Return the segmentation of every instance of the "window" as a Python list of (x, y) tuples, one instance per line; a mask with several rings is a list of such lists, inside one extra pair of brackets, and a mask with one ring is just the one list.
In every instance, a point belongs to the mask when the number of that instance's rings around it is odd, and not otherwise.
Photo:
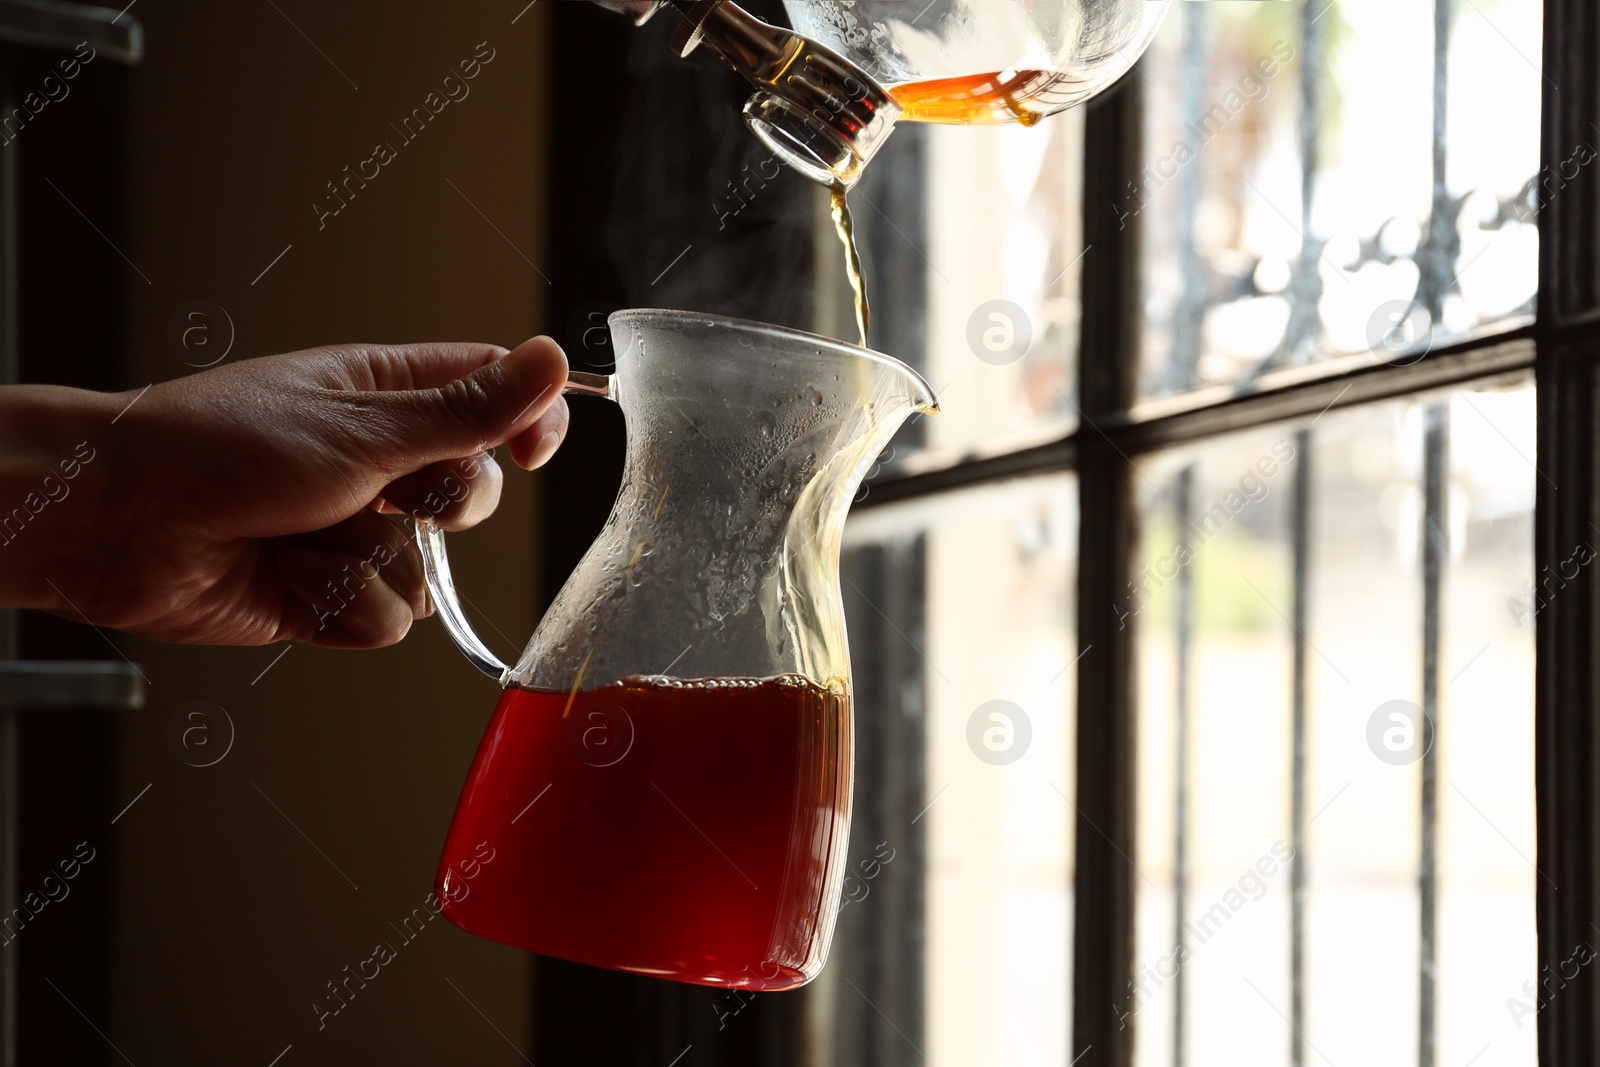
[(1535, 977), (1533, 619), (1534, 395), (1525, 378), (1360, 406), (1320, 417), (1313, 426), (1277, 425), (1152, 456), (1137, 487), (1143, 537), (1135, 579), (1139, 640), (1138, 868), (1135, 988), (1118, 1005), (1136, 1024), (1137, 1064), (1204, 1064), (1273, 1059), (1292, 1047), (1304, 1061), (1325, 1054), (1332, 1062), (1413, 1063), (1430, 1016), (1437, 1062), (1464, 1062), (1489, 1045), (1500, 1063), (1536, 1064), (1532, 1004), (1520, 986)]
[[(1030, 129), (905, 127), (888, 142), (854, 199), (881, 348), (919, 367), (943, 396), (944, 414), (912, 422), (881, 457), (852, 513), (842, 557), (857, 697), (857, 802), (845, 904), (828, 967), (802, 994), (760, 997), (727, 1033), (716, 1030), (710, 997), (541, 968), (541, 1048), (591, 1049), (625, 1002), (666, 1023), (631, 1045), (639, 1062), (669, 1061), (692, 1041), (695, 1062), (838, 1065), (1021, 1064), (1189, 1067), (1210, 1063), (1581, 1064), (1600, 1062), (1592, 970), (1581, 963), (1598, 938), (1596, 646), (1600, 383), (1600, 14), (1588, 0), (1291, 0), (1178, 2), (1146, 60), (1105, 97)], [(604, 269), (554, 278), (562, 309), (619, 287), (636, 303), (699, 307), (851, 335), (839, 250), (818, 190), (776, 181), (721, 231), (717, 195), (754, 149), (707, 95), (738, 92), (638, 42), (616, 186), (630, 241)], [(575, 155), (569, 192), (612, 179), (610, 150)], [(703, 170), (707, 195), (665, 181)], [(590, 249), (589, 231), (575, 221), (565, 248)]]
[(1370, 0), (1307, 4), (1189, 3), (1177, 4), (1147, 58), (1145, 148), (1138, 181), (1118, 198), (1117, 217), (1142, 219), (1145, 325), (1139, 391), (1144, 398), (1269, 381), (1284, 368), (1352, 357), (1354, 362), (1417, 358), (1427, 347), (1528, 323), (1537, 285), (1537, 195), (1550, 195), (1561, 178), (1539, 175), (1540, 10), (1527, 0), (1481, 0), (1397, 5)]
[[(1069, 474), (1045, 474), (866, 511), (853, 522), (844, 554), (845, 598), (857, 676), (857, 796), (845, 906), (836, 936), (837, 954), (808, 992), (826, 1063), (1046, 1063), (1065, 1062), (1069, 1035), (1062, 1008), (1070, 994), (1074, 760), (1071, 588), (1076, 584), (1076, 489)], [(974, 579), (974, 559), (984, 560), (982, 580)], [(883, 851), (895, 858), (878, 868)]]
[[(1551, 1033), (1594, 1047), (1582, 994), (1565, 993), (1592, 934), (1586, 897), (1556, 908), (1560, 871), (1584, 884), (1591, 774), (1548, 748), (1558, 728), (1587, 754), (1593, 593), (1581, 561), (1593, 555), (1593, 345), (1584, 331), (1555, 331), (1597, 310), (1592, 280), (1561, 273), (1594, 249), (1593, 113), (1558, 108), (1539, 4), (1514, 0), (1443, 0), (1401, 8), (1370, 0), (1179, 3), (1143, 65), (1106, 99), (1030, 130), (919, 129), (898, 134), (857, 202), (886, 350), (916, 363), (943, 394), (947, 414), (912, 427), (880, 461), (844, 549), (853, 655), (860, 689), (857, 858), (901, 831), (907, 844), (842, 921), (830, 968), (806, 995), (809, 1062), (1201, 1065), (1247, 1062), (1433, 1064), (1553, 1062)], [(994, 310), (1030, 331), (1024, 355), (984, 347)], [(983, 744), (1019, 736), (999, 699), (1027, 710), (1027, 751), (1005, 758)], [(1594, 15), (1580, 29), (1563, 65), (1594, 53)], [(844, 309), (820, 307), (820, 329), (845, 331)], [(1071, 667), (1049, 687), (1046, 663)], [(1049, 532), (1068, 515), (1077, 535)]]

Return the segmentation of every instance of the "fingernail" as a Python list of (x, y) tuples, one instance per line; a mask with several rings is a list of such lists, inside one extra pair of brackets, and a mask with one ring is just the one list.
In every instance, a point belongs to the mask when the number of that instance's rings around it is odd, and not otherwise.
[(522, 345), (512, 354), (517, 357), (511, 364), (511, 370), (524, 385), (530, 387), (537, 384), (547, 389), (554, 388), (557, 368), (551, 358), (552, 354), (558, 356), (564, 372), (565, 359), (558, 346), (552, 340), (547, 347), (535, 347), (530, 349)]
[(559, 446), (562, 440), (560, 432), (553, 429), (546, 432), (539, 440), (534, 450), (530, 462), (532, 467), (540, 467), (551, 458)]

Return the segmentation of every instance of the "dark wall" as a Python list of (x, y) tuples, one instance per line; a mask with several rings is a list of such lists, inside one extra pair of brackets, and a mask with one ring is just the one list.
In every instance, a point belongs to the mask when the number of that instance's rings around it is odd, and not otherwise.
[[(32, 617), (27, 642), (33, 653), (134, 658), (150, 680), (148, 708), (140, 713), (31, 716), (25, 731), (24, 890), (84, 839), (97, 851), (68, 896), (22, 932), (23, 1063), (273, 1063), (520, 1063), (530, 1046), (530, 957), (435, 921), (409, 942), (393, 929), (428, 893), (446, 824), (496, 693), (450, 646), (437, 622), (420, 623), (400, 647), (376, 652), (169, 647)], [(191, 373), (214, 354), (172, 348), (167, 325), (181, 305), (202, 299), (225, 309), (235, 335), (228, 361), (332, 342), (460, 339), (513, 343), (547, 328), (550, 264), (543, 229), (550, 4), (521, 4), (140, 2), (147, 60), (129, 72), (100, 57), (4, 151), (16, 151), (23, 180), (24, 358), (28, 379), (130, 389)], [(500, 510), (483, 528), (455, 539), (457, 570), (491, 646), (511, 656), (531, 632), (539, 604), (539, 476), (510, 469)], [(327, 182), (363, 158), (482, 41), (495, 51), (464, 99), (450, 105), (335, 217), (318, 220)], [(167, 739), (170, 719), (197, 699), (226, 710), (236, 735), (225, 759), (207, 768), (181, 762)], [(313, 1004), (379, 941), (395, 942), (399, 956), (320, 1029)]]
[[(117, 340), (116, 320), (105, 311), (117, 292), (115, 268), (101, 239), (48, 182), (64, 173), (105, 174), (122, 159), (122, 100), (128, 72), (107, 61), (78, 67), (75, 78), (61, 83), (63, 53), (7, 46), (4, 67), (18, 98), (53, 75), (52, 93), (68, 95), (49, 104), (2, 149), (18, 171), (17, 244), (27, 254), (17, 293), (24, 313), (17, 320), (22, 380), (99, 388), (116, 388), (120, 376), (112, 354)], [(111, 883), (91, 867), (67, 886), (68, 896), (51, 904), (3, 950), (17, 954), (20, 1062), (97, 1062), (107, 1047), (75, 1011), (105, 1018), (112, 994), (103, 956), (110, 937)], [(102, 844), (115, 757), (108, 714), (98, 709), (19, 712), (19, 809), (24, 818), (18, 852), (18, 895), (40, 892), (40, 879), (73, 860), (80, 843)], [(91, 629), (48, 616), (30, 615), (18, 632), (21, 657), (101, 660), (116, 655)], [(113, 229), (119, 223), (115, 182), (99, 179), (81, 190), (76, 206)], [(70, 1004), (49, 983), (73, 992)]]

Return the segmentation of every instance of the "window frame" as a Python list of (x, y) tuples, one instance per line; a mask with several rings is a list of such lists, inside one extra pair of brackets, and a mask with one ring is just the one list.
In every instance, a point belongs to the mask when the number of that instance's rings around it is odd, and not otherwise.
[[(1539, 477), (1535, 513), (1535, 567), (1553, 566), (1597, 531), (1600, 458), (1600, 168), (1586, 167), (1540, 213), (1539, 311), (1533, 325), (1441, 348), (1411, 366), (1317, 365), (1312, 378), (1262, 380), (1250, 394), (1201, 394), (1135, 406), (1140, 317), (1140, 241), (1137, 215), (1124, 228), (1108, 208), (1142, 169), (1144, 85), (1136, 73), (1086, 107), (1083, 244), (1092, 247), (1096, 269), (1084, 272), (1077, 398), (1083, 417), (1075, 431), (1047, 444), (907, 475), (887, 470), (856, 510), (1032, 474), (1076, 472), (1081, 499), (1096, 502), (1080, 526), (1076, 615), (1081, 656), (1077, 664), (1077, 798), (1070, 1052), (1081, 1064), (1131, 1065), (1133, 1031), (1122, 1029), (1110, 1004), (1133, 974), (1134, 879), (1124, 855), (1134, 855), (1133, 630), (1118, 630), (1110, 607), (1124, 592), (1138, 532), (1131, 463), (1153, 452), (1239, 430), (1450, 386), (1483, 383), (1532, 370), (1537, 388)], [(1600, 944), (1600, 733), (1595, 730), (1600, 587), (1587, 567), (1536, 618), (1535, 718), (1538, 864), (1560, 890), (1540, 878), (1537, 892), (1538, 964), (1553, 967), (1579, 942)], [(614, 1057), (667, 1063), (691, 1042), (703, 1063), (799, 1064), (806, 1055), (799, 997), (759, 998), (727, 1033), (713, 1027), (703, 990), (540, 960), (534, 963), (536, 1059)], [(593, 78), (594, 54), (627, 55), (635, 30), (584, 3), (556, 6), (557, 37), (570, 43), (553, 54), (552, 83), (592, 88), (592, 111), (557, 110), (549, 134), (566, 162), (551, 175), (551, 259), (562, 263), (548, 294), (552, 324), (589, 321), (599, 296), (628, 288), (586, 215), (558, 209), (613, 184), (619, 133), (591, 115), (619, 113), (648, 70)], [(1569, 147), (1600, 129), (1600, 12), (1591, 0), (1542, 0), (1544, 23), (1540, 166), (1558, 168)], [(542, 487), (547, 501), (560, 503), (561, 521), (545, 523), (543, 572), (549, 592), (558, 586), (611, 506), (614, 484), (604, 475), (620, 466), (619, 432), (597, 417), (575, 420), (567, 452), (585, 457), (584, 464), (551, 464)], [(1600, 987), (1587, 968), (1538, 1014), (1540, 1064), (1574, 1067), (1600, 1062)], [(781, 18), (777, 3), (750, 0), (758, 13)]]
[[(1083, 243), (1095, 249), (1096, 269), (1083, 274), (1078, 428), (1050, 444), (909, 475), (877, 478), (858, 510), (1031, 474), (1073, 471), (1094, 509), (1081, 509), (1076, 620), (1081, 651), (1077, 692), (1077, 804), (1071, 1051), (1089, 1063), (1127, 1067), (1132, 1063), (1133, 1031), (1122, 1026), (1110, 1004), (1133, 977), (1134, 885), (1135, 722), (1134, 629), (1120, 627), (1108, 606), (1122, 600), (1138, 536), (1132, 466), (1142, 455), (1234, 432), (1453, 386), (1480, 385), (1533, 372), (1537, 395), (1538, 426), (1535, 564), (1537, 574), (1596, 533), (1600, 462), (1595, 424), (1600, 408), (1600, 177), (1588, 167), (1540, 209), (1539, 305), (1533, 324), (1438, 347), (1410, 366), (1327, 363), (1282, 384), (1137, 404), (1136, 379), (1140, 350), (1140, 228), (1104, 209), (1141, 173), (1145, 87), (1136, 72), (1086, 108)], [(1538, 855), (1537, 926), (1539, 968), (1554, 967), (1576, 945), (1600, 939), (1600, 775), (1600, 731), (1595, 730), (1599, 586), (1587, 568), (1535, 618), (1535, 775)], [(1545, 0), (1540, 164), (1554, 171), (1568, 146), (1600, 129), (1600, 12), (1590, 0)], [(1540, 1067), (1600, 1063), (1600, 985), (1584, 971), (1538, 1014)]]

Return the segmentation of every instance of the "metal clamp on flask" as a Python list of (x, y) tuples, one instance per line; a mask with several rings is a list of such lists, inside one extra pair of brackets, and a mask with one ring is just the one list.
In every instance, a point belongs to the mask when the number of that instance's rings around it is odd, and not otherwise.
[(747, 125), (777, 156), (809, 178), (825, 185), (852, 185), (888, 137), (902, 111), (884, 87), (843, 55), (802, 35), (759, 20), (729, 0), (595, 0), (603, 7), (630, 15), (640, 24), (662, 7), (672, 8), (682, 18), (670, 41), (674, 51), (684, 57), (703, 44), (758, 88), (743, 108)]

